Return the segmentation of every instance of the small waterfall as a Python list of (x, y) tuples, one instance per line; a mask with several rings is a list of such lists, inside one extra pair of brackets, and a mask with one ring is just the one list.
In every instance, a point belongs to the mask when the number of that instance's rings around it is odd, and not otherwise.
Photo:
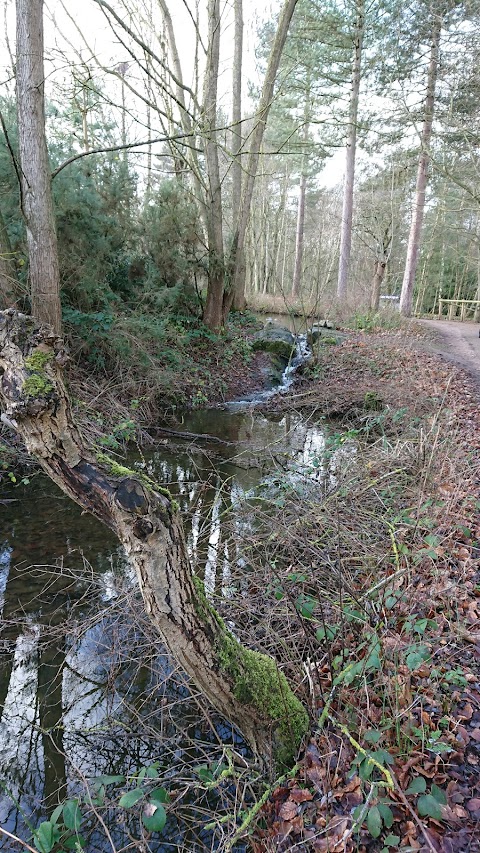
[(231, 411), (241, 411), (246, 407), (251, 407), (258, 403), (264, 402), (276, 395), (285, 392), (294, 382), (295, 375), (299, 368), (308, 358), (311, 353), (306, 334), (300, 334), (295, 336), (296, 349), (294, 354), (289, 361), (282, 375), (280, 382), (272, 388), (262, 391), (258, 391), (254, 392), (247, 397), (241, 400), (227, 402), (224, 407)]

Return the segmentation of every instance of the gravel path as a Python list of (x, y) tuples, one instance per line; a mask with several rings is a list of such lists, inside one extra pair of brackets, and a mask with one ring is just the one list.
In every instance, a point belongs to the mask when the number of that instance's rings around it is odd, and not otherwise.
[(454, 363), (464, 368), (480, 383), (480, 349), (479, 324), (474, 323), (431, 320), (421, 320), (422, 325), (431, 330), (434, 334), (433, 339), (429, 346), (431, 350), (440, 354)]

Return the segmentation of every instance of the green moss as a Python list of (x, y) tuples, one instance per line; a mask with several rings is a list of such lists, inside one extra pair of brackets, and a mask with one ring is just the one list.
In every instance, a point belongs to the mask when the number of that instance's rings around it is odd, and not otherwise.
[(294, 762), (301, 741), (308, 730), (309, 722), (307, 711), (293, 693), (283, 673), (279, 671), (274, 660), (267, 655), (244, 648), (226, 629), (221, 646), (217, 651), (221, 669), (233, 679), (235, 697), (243, 704), (248, 704), (256, 708), (261, 716), (277, 725), (275, 733), (275, 756), (280, 765), (289, 766)]
[(47, 365), (52, 359), (52, 353), (47, 352), (40, 350), (35, 350), (30, 356), (25, 359), (25, 365), (27, 369), (38, 373), (42, 373)]
[(111, 476), (121, 478), (126, 477), (139, 480), (148, 489), (162, 495), (168, 499), (173, 512), (179, 511), (179, 504), (172, 496), (169, 490), (161, 486), (149, 477), (143, 473), (119, 464), (115, 459), (104, 453), (99, 452), (95, 454), (98, 462), (106, 467)]
[(23, 393), (28, 397), (37, 397), (48, 394), (53, 389), (53, 385), (49, 380), (45, 372), (45, 368), (52, 358), (52, 353), (39, 350), (35, 350), (30, 356), (25, 359), (25, 366), (30, 373), (24, 382), (22, 388)]
[(220, 669), (232, 680), (234, 696), (240, 703), (253, 706), (261, 718), (272, 722), (272, 727), (275, 731), (275, 757), (280, 765), (290, 766), (294, 761), (300, 744), (309, 727), (309, 720), (307, 712), (301, 703), (294, 695), (284, 675), (278, 669), (274, 660), (268, 656), (245, 648), (234, 637), (207, 598), (202, 580), (196, 576), (192, 576), (196, 594), (194, 605), (195, 612), (202, 621), (215, 620), (221, 629), (221, 640), (216, 649)]
[(295, 352), (295, 346), (281, 339), (272, 339), (270, 340), (262, 338), (252, 344), (252, 349), (255, 351), (261, 351), (270, 353), (288, 361)]

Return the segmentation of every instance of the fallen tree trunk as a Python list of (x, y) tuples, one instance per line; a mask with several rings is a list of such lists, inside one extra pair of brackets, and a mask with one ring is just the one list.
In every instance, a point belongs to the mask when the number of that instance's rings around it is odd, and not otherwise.
[(2, 421), (16, 430), (48, 476), (77, 503), (106, 525), (117, 535), (136, 570), (146, 609), (168, 650), (219, 713), (236, 725), (265, 765), (272, 757), (274, 763), (287, 764), (292, 761), (308, 728), (308, 715), (272, 658), (248, 649), (239, 643), (207, 600), (201, 581), (193, 575), (188, 559), (182, 522), (177, 505), (168, 492), (149, 478), (122, 466), (102, 453), (94, 454), (86, 448), (74, 419), (62, 377), (62, 366), (66, 358), (63, 342), (48, 326), (40, 326), (29, 317), (9, 310), (0, 313), (0, 401), (3, 410)]

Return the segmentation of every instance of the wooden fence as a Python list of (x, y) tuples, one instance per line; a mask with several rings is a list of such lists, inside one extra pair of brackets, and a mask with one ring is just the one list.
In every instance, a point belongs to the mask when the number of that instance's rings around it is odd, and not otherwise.
[[(438, 318), (452, 320), (459, 319), (461, 322), (472, 318), (474, 322), (480, 322), (480, 300), (447, 299), (439, 298)], [(446, 313), (444, 313), (444, 305), (446, 309)]]

